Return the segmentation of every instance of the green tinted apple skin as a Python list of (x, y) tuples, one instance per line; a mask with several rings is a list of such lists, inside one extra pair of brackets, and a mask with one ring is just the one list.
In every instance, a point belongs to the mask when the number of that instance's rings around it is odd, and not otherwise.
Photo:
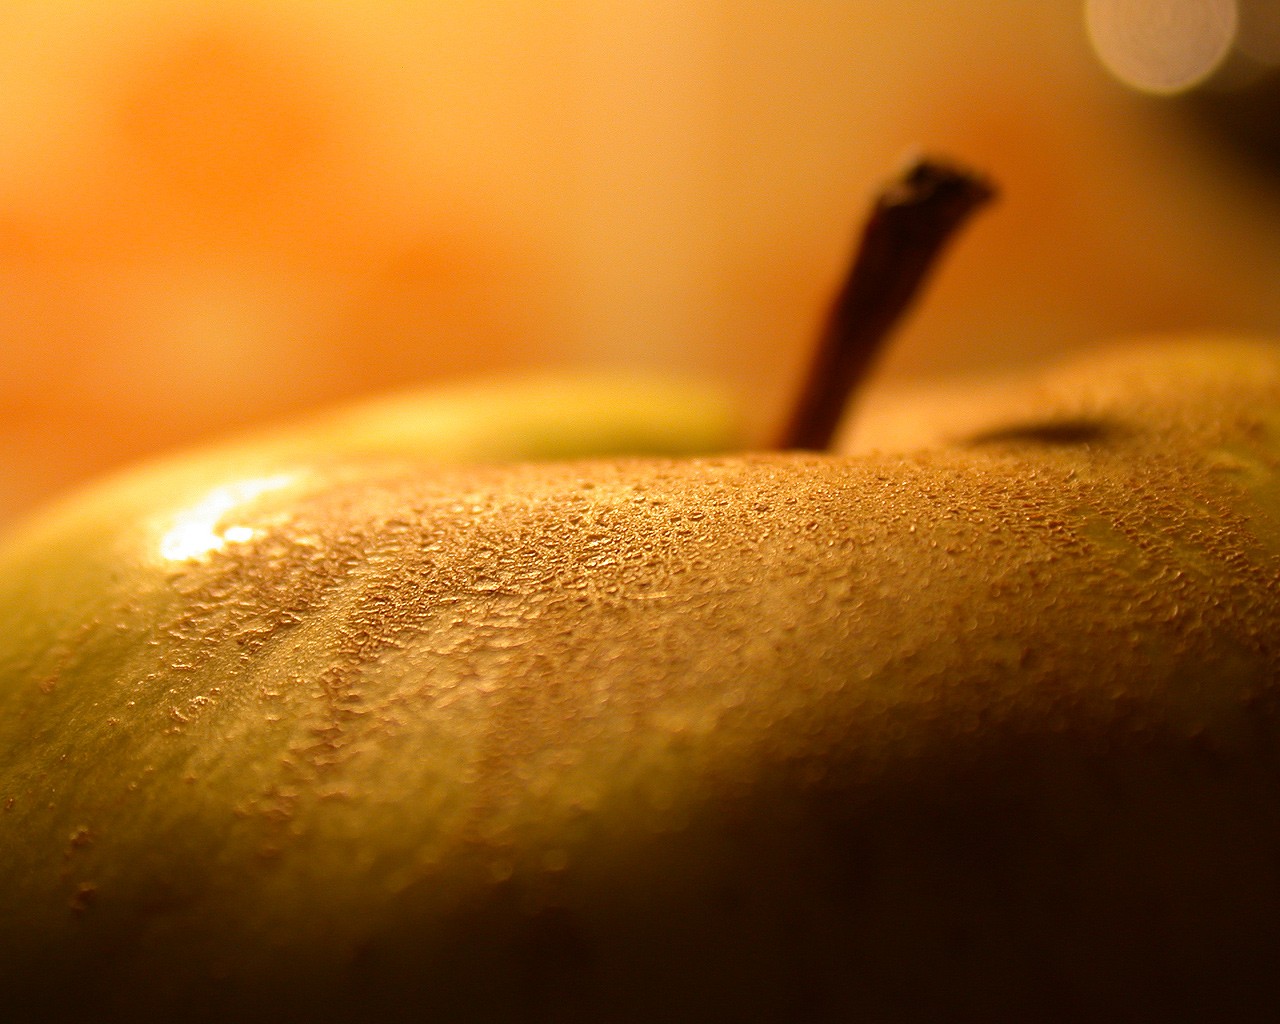
[(321, 412), (266, 432), (256, 431), (241, 442), (220, 443), (214, 447), (225, 457), (235, 450), (254, 458), (309, 458), (319, 453), (363, 457), (399, 455), (446, 464), (507, 463), (526, 460), (547, 461), (628, 454), (684, 456), (738, 450), (744, 445), (743, 414), (724, 389), (672, 377), (546, 372), (522, 377), (480, 379), (396, 393)]
[(1267, 345), (1206, 344), (1101, 358), (943, 433), (952, 440), (906, 454), (782, 455), (450, 469), (408, 454), (237, 447), (145, 470), (89, 493), (34, 523), (0, 554), (0, 982), (17, 1019), (248, 1020), (721, 1020), (1239, 1018), (1280, 1008), (1272, 954), (1280, 945), (1280, 500), (1280, 356)]

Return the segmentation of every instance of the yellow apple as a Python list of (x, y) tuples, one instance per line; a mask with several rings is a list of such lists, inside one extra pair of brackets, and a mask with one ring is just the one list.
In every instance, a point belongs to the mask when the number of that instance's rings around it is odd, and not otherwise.
[[(242, 449), (252, 458), (261, 458), (269, 451), (277, 458), (293, 452), (305, 458), (318, 451), (355, 456), (383, 456), (399, 454), (446, 463), (481, 463), (563, 459), (615, 454), (690, 455), (741, 449), (744, 441), (740, 411), (725, 390), (664, 376), (551, 372), (517, 378), (487, 378), (378, 397), (320, 413), (269, 431), (256, 431), (246, 437)], [(218, 446), (230, 458), (233, 445), (221, 442)]]
[[(451, 466), (448, 461), (723, 439), (715, 402), (701, 403), (671, 437), (655, 391), (593, 402), (612, 425), (592, 439), (581, 427), (588, 391), (548, 390), (394, 401), (137, 470), (52, 508), (0, 548), (0, 978), (6, 1020), (604, 1020), (1272, 1019), (1280, 1007), (1273, 953), (1280, 945), (1280, 346), (1204, 339), (1119, 350), (908, 426), (869, 401), (847, 456), (791, 453)], [(893, 185), (876, 209), (787, 436), (792, 445), (824, 444), (839, 423), (839, 393), (867, 365), (945, 236), (989, 192), (971, 177), (926, 162)]]
[(407, 452), (346, 454), (321, 430), (314, 449), (236, 446), (127, 475), (63, 505), (12, 538), (0, 557), (0, 988), (14, 1019), (245, 1020), (719, 1020), (1186, 1019), (1280, 1011), (1274, 952), (1280, 945), (1280, 349), (1268, 344), (1206, 340), (1098, 355), (909, 450), (852, 455), (781, 454), (449, 468)]

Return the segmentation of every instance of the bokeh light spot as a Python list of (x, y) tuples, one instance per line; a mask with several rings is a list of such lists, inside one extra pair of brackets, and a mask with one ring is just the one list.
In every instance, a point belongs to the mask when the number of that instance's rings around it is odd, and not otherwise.
[(1087, 32), (1097, 56), (1112, 74), (1127, 85), (1144, 92), (1167, 95), (1189, 90), (1214, 72), (1232, 49), (1239, 27), (1239, 13), (1235, 0), (1087, 0), (1085, 10)]

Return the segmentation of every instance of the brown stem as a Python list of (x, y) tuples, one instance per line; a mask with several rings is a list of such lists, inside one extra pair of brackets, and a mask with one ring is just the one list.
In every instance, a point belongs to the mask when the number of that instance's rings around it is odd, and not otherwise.
[(875, 200), (849, 271), (825, 323), (809, 373), (779, 447), (784, 449), (828, 449), (853, 391), (863, 380), (889, 335), (903, 318), (948, 240), (972, 213), (996, 196), (993, 186), (982, 177), (942, 160), (922, 157), (882, 188)]

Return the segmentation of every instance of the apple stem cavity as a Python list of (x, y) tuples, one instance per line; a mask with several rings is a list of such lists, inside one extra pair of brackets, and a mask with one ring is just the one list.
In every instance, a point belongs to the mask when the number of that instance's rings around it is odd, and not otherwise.
[(903, 172), (883, 186), (876, 196), (849, 269), (824, 324), (807, 378), (778, 446), (783, 449), (824, 450), (830, 447), (855, 389), (866, 379), (874, 360), (911, 305), (947, 243), (972, 214), (995, 197), (996, 189), (986, 178), (946, 160), (924, 157), (912, 161)]

